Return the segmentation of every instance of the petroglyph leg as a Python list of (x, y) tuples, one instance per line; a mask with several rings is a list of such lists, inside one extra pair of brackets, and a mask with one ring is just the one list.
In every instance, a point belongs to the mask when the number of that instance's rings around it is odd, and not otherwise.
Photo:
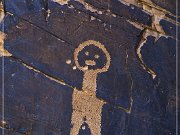
[[(96, 116), (96, 118), (92, 118), (89, 120), (87, 121), (89, 122), (87, 122), (91, 131), (91, 135), (101, 135), (101, 113), (97, 113)], [(100, 116), (97, 116), (98, 115)], [(100, 119), (97, 119), (98, 118)]]
[(71, 119), (71, 123), (73, 127), (71, 128), (70, 135), (78, 135), (79, 131), (80, 128), (83, 123), (83, 120), (80, 114), (78, 113), (81, 113), (77, 111), (73, 111), (72, 118)]

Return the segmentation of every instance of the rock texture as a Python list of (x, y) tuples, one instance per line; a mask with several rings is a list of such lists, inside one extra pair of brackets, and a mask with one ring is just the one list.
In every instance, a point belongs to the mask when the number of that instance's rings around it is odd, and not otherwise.
[[(3, 119), (0, 124), (1, 128), (6, 135), (70, 135), (70, 131), (74, 128), (72, 120), (73, 108), (77, 108), (81, 102), (81, 98), (85, 97), (84, 101), (89, 100), (80, 104), (92, 108), (90, 115), (92, 119), (99, 118), (96, 122), (97, 126), (88, 123), (88, 120), (84, 118), (82, 124), (74, 131), (78, 131), (80, 135), (89, 135), (95, 133), (96, 127), (100, 126), (102, 135), (176, 135), (176, 48), (176, 43), (179, 42), (176, 38), (176, 28), (179, 28), (179, 22), (176, 21), (175, 3), (168, 0), (61, 0), (6, 0), (1, 7), (1, 35), (7, 35), (0, 39), (1, 47), (0, 51), (1, 61), (0, 68), (2, 76), (0, 79), (1, 89), (0, 105), (5, 110), (1, 115)], [(74, 53), (80, 44), (88, 40), (97, 41), (103, 45), (107, 50), (110, 56), (110, 65), (107, 71), (98, 74), (94, 82), (84, 88), (83, 85), (84, 78), (90, 82), (91, 78), (86, 79), (83, 72), (78, 69), (74, 57)], [(98, 56), (96, 49), (91, 49), (95, 59), (101, 58), (101, 52)], [(95, 95), (84, 93), (83, 89), (90, 90), (95, 90)], [(95, 61), (87, 61), (87, 65), (95, 66)], [(96, 112), (91, 112), (96, 104), (100, 109)], [(89, 52), (84, 52), (84, 57), (89, 56)], [(79, 62), (83, 64), (83, 59), (79, 58)], [(106, 58), (102, 58), (101, 61), (106, 61)], [(76, 93), (81, 93), (77, 97)], [(101, 123), (97, 122), (101, 119)]]

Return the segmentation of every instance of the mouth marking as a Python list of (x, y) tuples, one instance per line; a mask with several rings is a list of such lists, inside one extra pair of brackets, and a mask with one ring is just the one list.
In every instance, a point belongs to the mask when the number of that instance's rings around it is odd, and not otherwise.
[(85, 63), (86, 65), (91, 66), (95, 66), (96, 64), (97, 63), (93, 60), (86, 60)]

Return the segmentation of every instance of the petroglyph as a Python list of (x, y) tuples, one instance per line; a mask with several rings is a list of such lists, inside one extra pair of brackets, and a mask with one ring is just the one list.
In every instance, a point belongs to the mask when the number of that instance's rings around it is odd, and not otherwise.
[[(96, 86), (97, 88), (96, 79), (98, 74), (104, 72), (108, 71), (110, 64), (110, 59), (111, 61), (110, 55), (104, 46), (100, 43), (96, 41), (90, 40), (88, 40), (79, 45), (79, 47), (75, 49), (74, 56), (75, 63), (77, 68), (82, 71), (84, 72), (84, 76), (83, 80), (82, 91), (80, 91), (74, 90), (73, 95), (72, 103), (73, 107), (73, 111), (72, 115), (71, 122), (73, 126), (71, 129), (70, 135), (78, 135), (81, 125), (85, 122), (87, 123), (91, 131), (91, 135), (100, 135), (101, 133), (101, 115), (102, 107), (106, 102), (99, 100), (96, 96)], [(84, 66), (80, 64), (80, 55), (84, 56), (82, 53), (84, 50), (89, 49), (90, 46), (96, 47), (92, 49), (98, 49), (102, 52), (101, 55), (95, 54), (95, 56), (93, 51), (92, 53), (92, 50), (84, 52), (85, 56), (94, 56), (89, 59), (91, 57), (87, 57), (87, 59), (84, 59)], [(97, 67), (99, 66), (97, 61), (102, 57), (106, 58), (102, 67)], [(101, 56), (103, 52), (104, 56)]]
[(99, 55), (95, 55), (95, 58), (98, 59), (99, 57)]

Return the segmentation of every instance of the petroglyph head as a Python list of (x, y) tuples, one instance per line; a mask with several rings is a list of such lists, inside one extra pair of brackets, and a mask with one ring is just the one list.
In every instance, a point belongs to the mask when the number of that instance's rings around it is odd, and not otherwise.
[(77, 68), (78, 68), (82, 71), (85, 72), (90, 70), (95, 72), (98, 73), (105, 72), (109, 69), (110, 63), (110, 56), (108, 52), (104, 46), (99, 42), (92, 40), (88, 40), (79, 45), (78, 48), (75, 49), (74, 56), (75, 63)]

